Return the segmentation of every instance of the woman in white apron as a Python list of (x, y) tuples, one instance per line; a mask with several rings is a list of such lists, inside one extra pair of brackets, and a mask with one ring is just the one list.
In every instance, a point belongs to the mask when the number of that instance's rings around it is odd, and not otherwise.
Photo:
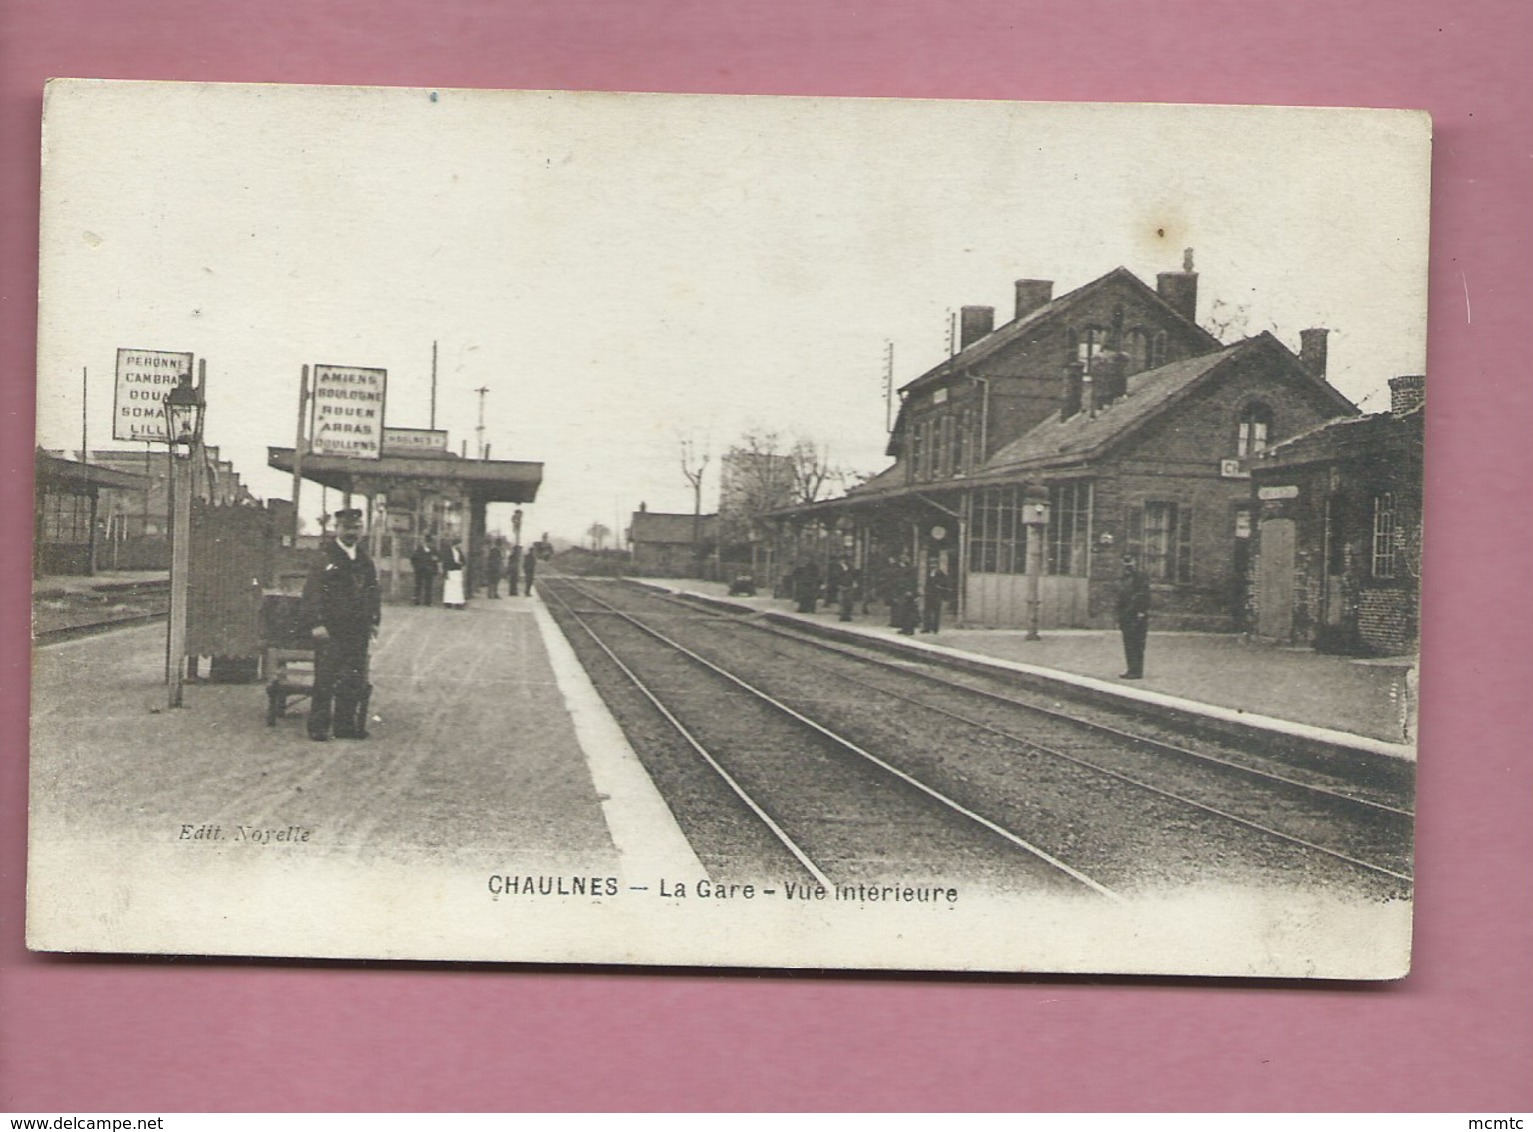
[(443, 605), (449, 608), (465, 609), (464, 572), (465, 558), (461, 546), (461, 540), (453, 539), (443, 556)]

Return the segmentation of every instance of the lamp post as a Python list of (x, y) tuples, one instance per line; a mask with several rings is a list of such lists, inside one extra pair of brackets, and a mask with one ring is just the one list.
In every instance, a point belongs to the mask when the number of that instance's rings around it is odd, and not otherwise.
[(1050, 506), (1047, 491), (1035, 485), (1029, 485), (1023, 506), (1023, 520), (1027, 533), (1026, 545), (1028, 628), (1025, 641), (1040, 640), (1040, 581), (1043, 565), (1043, 544), (1049, 520)]
[[(191, 496), (191, 466), (201, 440), (204, 404), (200, 389), (184, 379), (172, 389), (164, 403), (167, 427), (166, 437), (170, 467), (170, 488), (173, 498), (171, 539), (172, 551), (168, 624), (169, 708), (183, 707), (183, 679), (185, 660), (190, 554)], [(177, 455), (179, 445), (186, 445), (185, 457)]]

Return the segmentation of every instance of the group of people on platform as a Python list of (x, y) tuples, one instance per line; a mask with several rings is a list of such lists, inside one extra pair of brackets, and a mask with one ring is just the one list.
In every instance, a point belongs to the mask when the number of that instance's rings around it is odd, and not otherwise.
[[(441, 605), (458, 610), (467, 608), (468, 565), (461, 538), (453, 537), (433, 546), (429, 541), (421, 541), (410, 558), (414, 579), (414, 606), (436, 605), (437, 577), (441, 576)], [(506, 583), (508, 596), (518, 596), (519, 591), (531, 596), (539, 561), (551, 556), (552, 548), (546, 533), (525, 550), (519, 545), (506, 545), (502, 539), (491, 540), (482, 559), (482, 569), (477, 571), (476, 588), (482, 587), (486, 597), (498, 600), (502, 581)]]
[[(841, 621), (849, 623), (858, 604), (866, 615), (872, 600), (884, 600), (889, 606), (890, 625), (903, 635), (940, 632), (943, 611), (955, 595), (952, 580), (940, 558), (927, 571), (923, 586), (917, 586), (917, 571), (907, 558), (890, 558), (872, 579), (865, 579), (862, 571), (841, 559), (831, 560), (823, 573), (812, 559), (802, 561), (787, 575), (787, 587), (799, 613), (815, 613), (819, 601), (839, 608)], [(1139, 570), (1134, 556), (1124, 556), (1122, 581), (1116, 591), (1114, 615), (1123, 640), (1126, 668), (1120, 679), (1142, 679), (1152, 593), (1147, 576)]]
[(869, 614), (871, 602), (880, 601), (888, 604), (891, 625), (903, 635), (914, 635), (918, 628), (924, 633), (940, 632), (943, 611), (954, 595), (950, 576), (940, 559), (927, 570), (924, 586), (918, 584), (918, 571), (908, 559), (891, 558), (869, 576), (850, 562), (838, 558), (829, 562), (823, 573), (816, 562), (806, 559), (788, 574), (788, 590), (800, 613), (813, 613), (822, 599), (827, 606), (838, 608), (840, 621), (851, 622), (859, 605), (864, 615)]

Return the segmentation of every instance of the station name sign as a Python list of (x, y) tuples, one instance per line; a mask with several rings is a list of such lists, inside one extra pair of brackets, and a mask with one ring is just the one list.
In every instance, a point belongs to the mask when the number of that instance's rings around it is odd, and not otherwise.
[(384, 431), (383, 442), (385, 454), (406, 456), (411, 455), (433, 455), (447, 451), (448, 436), (446, 430), (419, 429), (386, 427)]
[(386, 391), (386, 370), (380, 369), (317, 364), (313, 370), (313, 399), (314, 411), (309, 450), (314, 455), (377, 459), (382, 455)]
[(163, 403), (176, 384), (192, 381), (193, 353), (119, 348), (117, 352), (113, 416), (113, 439), (119, 441), (138, 441), (168, 444), (169, 432)]

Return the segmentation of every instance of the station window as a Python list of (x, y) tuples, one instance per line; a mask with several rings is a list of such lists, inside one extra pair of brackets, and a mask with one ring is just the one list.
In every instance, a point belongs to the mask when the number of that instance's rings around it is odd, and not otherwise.
[(1092, 369), (1093, 361), (1105, 351), (1108, 331), (1104, 328), (1096, 326), (1087, 326), (1080, 331), (1076, 339), (1076, 360), (1083, 364), (1089, 373)]
[(1397, 522), (1396, 502), (1393, 493), (1386, 492), (1375, 496), (1373, 500), (1372, 577), (1380, 579), (1391, 579), (1396, 576), (1397, 556), (1396, 538)]
[(909, 448), (911, 475), (917, 479), (923, 478), (924, 438), (924, 429), (922, 423), (914, 421), (909, 427)]
[(1238, 423), (1236, 456), (1241, 457), (1254, 455), (1268, 448), (1273, 428), (1273, 416), (1269, 407), (1259, 402), (1252, 402), (1242, 409)]
[(975, 493), (969, 533), (970, 572), (996, 574), (1023, 574), (1026, 570), (1026, 527), (1022, 520), (1021, 510), (1024, 497), (1020, 486), (981, 489)]
[(953, 474), (965, 474), (969, 469), (969, 436), (970, 414), (968, 409), (959, 410), (954, 426), (952, 455)]
[(1125, 343), (1128, 360), (1126, 373), (1131, 375), (1150, 368), (1152, 347), (1150, 334), (1142, 328), (1135, 328), (1127, 335)]
[(1129, 553), (1135, 557), (1144, 573), (1151, 581), (1167, 583), (1190, 584), (1192, 580), (1192, 512), (1190, 507), (1167, 501), (1146, 501), (1141, 507), (1131, 508), (1128, 515)]
[(1168, 363), (1168, 337), (1166, 331), (1157, 331), (1151, 340), (1150, 361), (1150, 368), (1157, 368)]
[(1045, 570), (1048, 574), (1084, 576), (1088, 573), (1089, 538), (1092, 500), (1092, 484), (1087, 480), (1050, 485), (1050, 510), (1045, 549), (1046, 559)]

